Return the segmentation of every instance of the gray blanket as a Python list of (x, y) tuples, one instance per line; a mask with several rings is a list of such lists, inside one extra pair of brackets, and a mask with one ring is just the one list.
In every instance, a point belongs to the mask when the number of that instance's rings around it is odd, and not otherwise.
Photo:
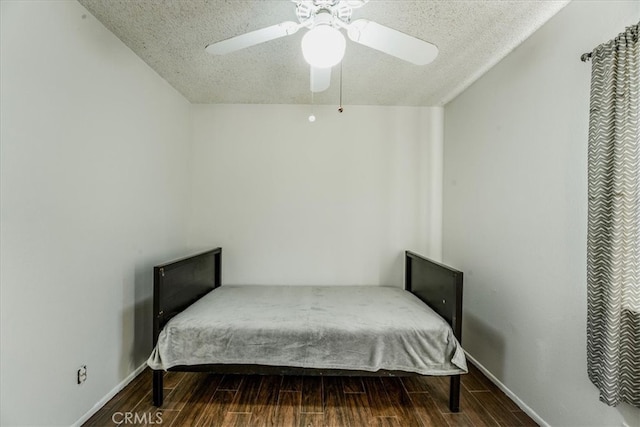
[(147, 362), (152, 369), (166, 369), (178, 365), (217, 364), (251, 364), (329, 369), (343, 369), (368, 371), (397, 370), (429, 375), (449, 375), (467, 372), (465, 356), (450, 327), (445, 321), (412, 294), (399, 288), (370, 286), (237, 286), (225, 285), (211, 292), (169, 321), (160, 334), (158, 343)]

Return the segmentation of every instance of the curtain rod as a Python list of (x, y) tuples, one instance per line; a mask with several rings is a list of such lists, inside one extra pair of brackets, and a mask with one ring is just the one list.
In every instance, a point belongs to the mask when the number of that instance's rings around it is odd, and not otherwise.
[(592, 55), (592, 52), (590, 52), (582, 54), (580, 58), (582, 62), (586, 62), (591, 59)]

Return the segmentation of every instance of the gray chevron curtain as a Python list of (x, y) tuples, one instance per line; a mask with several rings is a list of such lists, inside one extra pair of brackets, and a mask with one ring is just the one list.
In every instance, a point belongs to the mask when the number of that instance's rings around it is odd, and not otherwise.
[(592, 53), (588, 162), (588, 271), (587, 366), (589, 379), (600, 389), (600, 400), (613, 407), (623, 401), (640, 408), (640, 45), (638, 41), (639, 24), (635, 24), (614, 39), (597, 47)]

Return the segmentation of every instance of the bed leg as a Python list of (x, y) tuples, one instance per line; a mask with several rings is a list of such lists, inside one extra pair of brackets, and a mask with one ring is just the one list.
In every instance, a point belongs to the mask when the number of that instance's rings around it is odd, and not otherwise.
[(153, 405), (157, 407), (162, 406), (163, 400), (163, 376), (164, 372), (161, 370), (153, 370)]
[(459, 412), (460, 406), (460, 375), (454, 375), (450, 377), (450, 390), (449, 403), (449, 407), (452, 412)]

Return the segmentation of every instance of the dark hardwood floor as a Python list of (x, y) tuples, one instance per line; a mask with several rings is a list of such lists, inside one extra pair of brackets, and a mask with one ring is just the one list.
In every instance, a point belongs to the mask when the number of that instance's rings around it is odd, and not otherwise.
[(164, 384), (164, 405), (160, 411), (151, 403), (151, 372), (148, 368), (83, 425), (85, 426), (143, 425), (158, 426), (316, 426), (356, 427), (365, 426), (537, 426), (535, 422), (524, 413), (474, 366), (470, 366), (470, 373), (462, 376), (461, 412), (452, 414), (448, 408), (448, 377), (434, 377), (381, 378), (373, 377), (301, 377), (216, 375), (203, 373), (166, 373)]

